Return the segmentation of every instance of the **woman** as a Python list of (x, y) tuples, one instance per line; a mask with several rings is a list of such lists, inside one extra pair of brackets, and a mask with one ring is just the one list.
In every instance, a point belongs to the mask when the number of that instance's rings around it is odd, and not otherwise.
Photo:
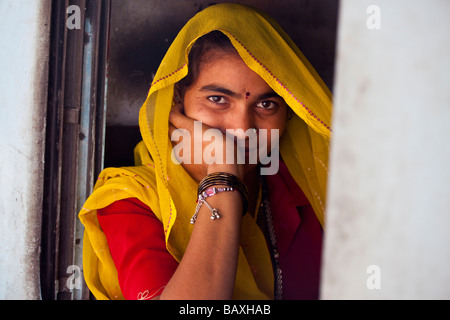
[[(143, 140), (135, 149), (136, 167), (104, 169), (92, 193), (79, 215), (85, 227), (84, 248), (84, 271), (87, 284), (98, 299), (318, 299), (321, 241), (326, 191), (328, 144), (330, 135), (331, 95), (323, 82), (292, 41), (273, 20), (252, 8), (234, 4), (221, 4), (207, 8), (192, 18), (180, 32), (161, 63), (139, 117), (140, 127)], [(196, 128), (200, 128), (202, 134), (211, 129), (219, 130), (223, 148), (214, 149), (215, 162), (173, 161), (173, 151), (181, 144), (204, 152), (211, 142), (188, 141), (186, 137), (193, 136)], [(272, 158), (279, 153), (281, 159), (276, 175), (262, 175), (260, 166), (249, 162), (253, 150), (244, 132), (263, 132), (269, 133), (266, 140), (259, 134), (257, 149), (265, 142)], [(232, 161), (227, 161), (228, 128), (236, 134), (230, 138), (246, 143), (241, 150), (234, 144)], [(189, 134), (180, 139), (172, 139), (177, 129)], [(271, 133), (277, 133), (281, 140), (271, 146)], [(239, 152), (244, 152), (245, 165), (236, 159)], [(186, 148), (178, 156), (188, 160)], [(212, 188), (222, 188), (215, 195)]]

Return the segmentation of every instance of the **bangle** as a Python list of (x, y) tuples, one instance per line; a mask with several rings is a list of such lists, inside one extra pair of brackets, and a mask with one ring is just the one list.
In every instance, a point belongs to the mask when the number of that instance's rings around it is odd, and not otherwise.
[(217, 209), (211, 207), (206, 200), (206, 198), (214, 195), (221, 192), (234, 191), (234, 188), (230, 187), (212, 187), (214, 188), (209, 188), (202, 192), (198, 197), (196, 209), (194, 214), (190, 221), (191, 225), (195, 223), (198, 215), (198, 213), (203, 203), (208, 207), (212, 213), (211, 219), (214, 220), (220, 218), (220, 217), (219, 213)]
[(198, 195), (200, 195), (208, 188), (213, 186), (222, 185), (233, 188), (240, 192), (243, 199), (243, 216), (247, 212), (248, 206), (248, 190), (244, 183), (240, 179), (234, 175), (224, 172), (217, 172), (208, 175), (200, 181), (198, 188)]

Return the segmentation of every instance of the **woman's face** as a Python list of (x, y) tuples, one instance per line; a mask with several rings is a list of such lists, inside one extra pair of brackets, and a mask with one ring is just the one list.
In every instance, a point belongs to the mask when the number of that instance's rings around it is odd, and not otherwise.
[[(244, 132), (248, 129), (267, 129), (267, 149), (271, 150), (271, 129), (278, 129), (280, 138), (285, 129), (287, 118), (287, 106), (283, 98), (276, 94), (270, 86), (256, 73), (247, 67), (243, 60), (236, 54), (213, 50), (207, 53), (209, 58), (201, 64), (198, 77), (194, 83), (185, 90), (183, 101), (185, 115), (211, 127), (221, 130), (224, 135), (227, 129), (240, 129)], [(236, 134), (237, 139), (244, 139), (247, 137)]]

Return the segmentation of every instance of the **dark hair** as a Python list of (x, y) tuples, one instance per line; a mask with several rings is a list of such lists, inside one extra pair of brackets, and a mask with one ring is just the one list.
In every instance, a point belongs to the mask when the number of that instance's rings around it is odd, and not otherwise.
[(238, 54), (236, 50), (227, 36), (219, 31), (213, 31), (200, 37), (193, 45), (188, 56), (188, 75), (175, 84), (175, 96), (180, 98), (184, 97), (185, 90), (194, 83), (197, 79), (203, 63), (210, 61), (211, 57), (206, 54), (213, 50), (220, 50), (225, 52)]

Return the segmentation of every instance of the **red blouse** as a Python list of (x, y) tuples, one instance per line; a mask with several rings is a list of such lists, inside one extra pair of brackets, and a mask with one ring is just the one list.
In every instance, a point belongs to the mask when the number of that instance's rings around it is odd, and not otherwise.
[[(115, 202), (109, 206), (98, 211), (98, 220), (106, 236), (112, 257), (118, 272), (119, 283), (123, 294), (126, 299), (149, 299), (160, 294), (179, 265), (166, 249), (162, 223), (155, 217), (150, 208), (135, 198), (131, 198)], [(322, 229), (307, 199), (290, 175), (285, 165), (280, 161), (280, 170), (276, 175), (267, 176), (267, 180), (270, 196), (274, 225), (280, 257), (280, 266), (283, 277), (283, 299), (319, 299), (319, 289), (320, 267), (322, 241)]]

